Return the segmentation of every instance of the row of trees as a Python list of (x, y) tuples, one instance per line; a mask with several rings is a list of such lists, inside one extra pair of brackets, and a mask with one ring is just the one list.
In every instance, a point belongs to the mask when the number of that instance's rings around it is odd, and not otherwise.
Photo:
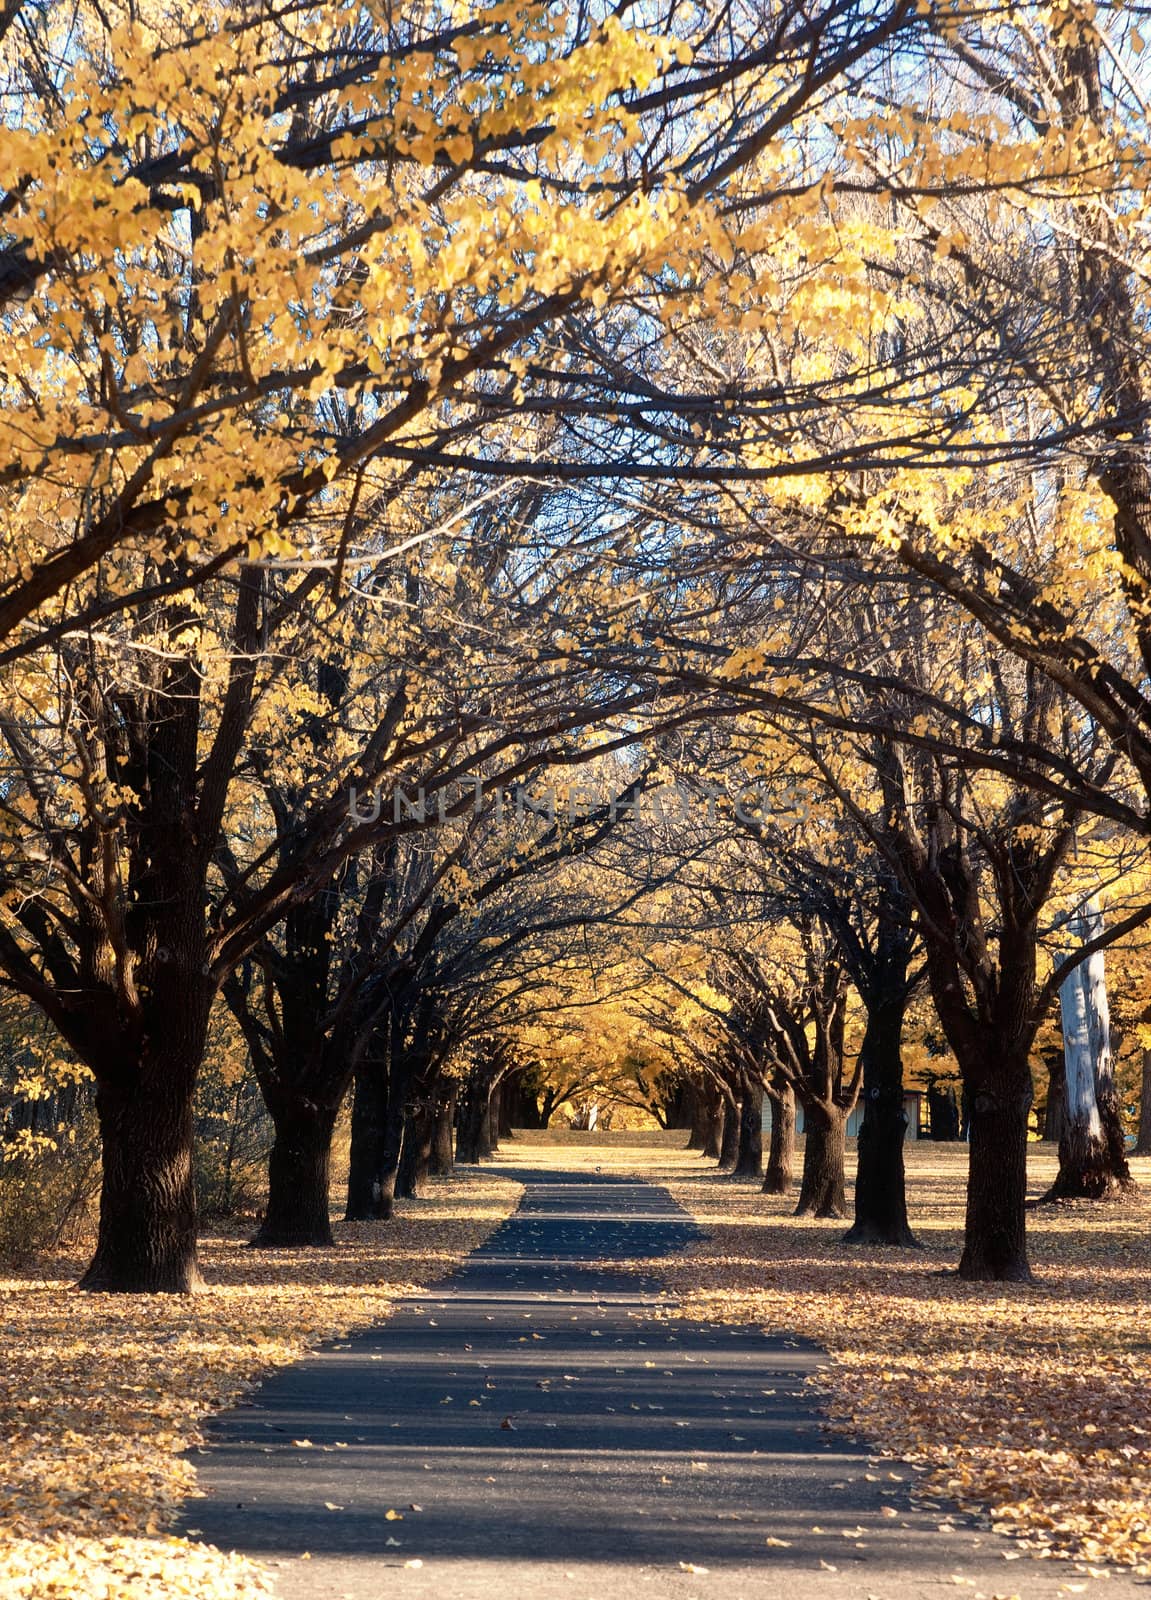
[[(1078, 963), (1151, 917), (1141, 881), (1151, 763), (1148, 512), (1142, 251), (1147, 140), (1137, 31), (1117, 8), (724, 2), (662, 11), (494, 5), (458, 22), (408, 10), (132, 7), (7, 5), (0, 21), (5, 186), (0, 201), (0, 305), (8, 353), (0, 418), (0, 736), (3, 740), (0, 974), (94, 1077), (104, 1165), (99, 1241), (85, 1284), (101, 1290), (186, 1290), (196, 1283), (192, 1108), (217, 1008), (236, 1018), (276, 1130), (263, 1243), (327, 1240), (327, 1153), (339, 1104), (353, 1093), (355, 1213), (381, 1215), (448, 1115), (452, 1061), (482, 1055), (460, 1113), (470, 1129), (525, 1016), (583, 1002), (565, 986), (639, 961), (700, 1003), (684, 929), (733, 930), (703, 971), (731, 1095), (800, 1095), (807, 1119), (803, 1204), (841, 1209), (843, 1116), (857, 1089), (866, 1102), (856, 1236), (903, 1240), (901, 1043), (907, 1006), (925, 988), (968, 1095), (972, 1168), (963, 1273), (1025, 1277), (1025, 1156), (1035, 1040)], [(1073, 1084), (1064, 1184), (1091, 1193), (1122, 1177), (1102, 1045)], [(669, 776), (700, 802), (624, 848), (626, 806)], [(1107, 918), (1091, 939), (1070, 930), (1101, 895)]]

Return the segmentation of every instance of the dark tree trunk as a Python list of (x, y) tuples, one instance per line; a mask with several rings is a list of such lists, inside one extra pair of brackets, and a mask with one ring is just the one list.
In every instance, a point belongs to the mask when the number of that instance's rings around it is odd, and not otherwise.
[(690, 1113), (690, 1134), (686, 1148), (703, 1151), (706, 1144), (710, 1116), (710, 1112), (705, 1093), (698, 1084), (692, 1083), (688, 1089), (688, 1106)]
[(495, 1095), (496, 1131), (499, 1139), (510, 1139), (514, 1138), (508, 1102), (509, 1098), (506, 1081), (498, 1087)]
[(352, 1110), (348, 1185), (345, 1218), (350, 1221), (379, 1220), (382, 1214), (379, 1205), (379, 1176), (383, 1161), (388, 1099), (388, 1090), (385, 1060), (373, 1055), (362, 1062), (356, 1074)]
[(202, 1286), (196, 1257), (196, 1209), (193, 1178), (193, 1095), (200, 1052), (193, 1045), (182, 1058), (161, 1057), (145, 1062), (120, 1082), (101, 1081), (97, 1089), (97, 1107), (102, 1143), (102, 1184), (97, 1248), (80, 1286), (88, 1291), (124, 1293), (187, 1293)]
[(449, 1094), (440, 1097), (436, 1107), (434, 1131), (430, 1163), (430, 1170), (433, 1175), (440, 1177), (450, 1176), (454, 1169), (454, 1127), (457, 1099), (457, 1091), (454, 1084)]
[(719, 1168), (726, 1171), (733, 1170), (737, 1163), (739, 1151), (741, 1121), (738, 1098), (734, 1096), (730, 1099), (725, 1096), (723, 1103), (724, 1118), (719, 1153)]
[(726, 1116), (725, 1105), (721, 1095), (715, 1090), (708, 1090), (707, 1122), (702, 1155), (707, 1159), (718, 1160), (721, 1154), (724, 1128)]
[(425, 1099), (408, 1107), (405, 1119), (403, 1143), (396, 1184), (396, 1193), (399, 1198), (413, 1199), (418, 1198), (421, 1184), (426, 1181), (430, 1167), (435, 1131), (434, 1111)]
[(862, 1047), (863, 1119), (858, 1138), (858, 1162), (854, 1201), (854, 1223), (841, 1241), (850, 1244), (880, 1244), (913, 1247), (917, 1244), (909, 1225), (906, 1202), (904, 1147), (907, 1119), (903, 1104), (903, 1071), (901, 1041), (905, 1006), (901, 976), (898, 996), (870, 1007)]
[(796, 1109), (794, 1092), (790, 1084), (780, 1081), (775, 1085), (771, 1100), (771, 1126), (769, 1146), (769, 1157), (763, 1183), (763, 1193), (783, 1194), (789, 1191), (792, 1182), (796, 1133)]
[(259, 1248), (325, 1246), (333, 1245), (330, 1221), (330, 1151), (336, 1113), (334, 1108), (325, 1108), (294, 1099), (276, 1107), (273, 1113), (275, 1135), (269, 1161), (269, 1191), (265, 1214), (251, 1245)]
[(1026, 1249), (1026, 1156), (1032, 1088), (1029, 1066), (1026, 1061), (1007, 1066), (998, 1077), (1002, 1087), (972, 1087), (969, 1098), (970, 1155), (964, 1248), (959, 1266), (960, 1277), (976, 1281), (1028, 1281), (1031, 1276)]
[(847, 1216), (845, 1167), (846, 1145), (846, 1112), (839, 1104), (805, 1104), (805, 1144), (802, 1180), (795, 1215), (842, 1218)]
[(1109, 1155), (1109, 1168), (1114, 1188), (1121, 1191), (1129, 1191), (1137, 1188), (1128, 1163), (1125, 1132), (1123, 1124), (1119, 1098), (1112, 1079), (1107, 1085), (1097, 1085), (1097, 1099)]
[(939, 1142), (957, 1141), (960, 1137), (960, 1114), (954, 1089), (931, 1085), (927, 1090), (929, 1136), (932, 1141)]
[(505, 1081), (505, 1112), (509, 1129), (519, 1128), (538, 1129), (543, 1126), (538, 1094), (527, 1087), (525, 1071), (519, 1071)]
[[(677, 1079), (665, 1100), (660, 1104), (653, 1102), (650, 1107), (660, 1127), (668, 1131), (686, 1131), (694, 1128), (695, 1118), (695, 1089), (693, 1084), (684, 1079)], [(694, 1147), (689, 1142), (688, 1148)]]
[[(357, 1149), (356, 1103), (353, 1104), (352, 1137), (352, 1163), (349, 1176), (348, 1220), (388, 1220), (392, 1218), (404, 1138), (407, 1101), (416, 1063), (411, 1053), (393, 1044), (377, 1061), (374, 1072), (357, 1075), (357, 1103), (362, 1075), (365, 1081), (361, 1143)], [(383, 1061), (387, 1063), (387, 1078), (383, 1079)]]
[(486, 1149), (482, 1153), (490, 1157), (500, 1148), (501, 1087), (497, 1085), (490, 1091), (486, 1116)]
[(1140, 1110), (1138, 1131), (1134, 1154), (1143, 1156), (1151, 1154), (1151, 1049), (1144, 1049), (1142, 1053)]
[(1048, 1085), (1042, 1137), (1044, 1141), (1059, 1143), (1062, 1137), (1065, 1119), (1065, 1068), (1063, 1050), (1061, 1045), (1058, 1050), (1053, 1050), (1047, 1055)]
[(489, 1135), (490, 1118), (489, 1113), (490, 1077), (486, 1072), (472, 1072), (466, 1083), (461, 1097), (456, 1149), (456, 1161), (465, 1164), (475, 1164), (492, 1156)]
[(761, 1084), (749, 1084), (744, 1087), (740, 1097), (738, 1153), (732, 1175), (736, 1178), (761, 1178), (763, 1170), (762, 1125), (764, 1091)]
[(376, 1192), (377, 1214), (380, 1220), (392, 1220), (407, 1125), (407, 1102), (409, 1074), (398, 1073), (393, 1065), (392, 1081), (389, 1086), (389, 1101), (385, 1124), (383, 1145)]

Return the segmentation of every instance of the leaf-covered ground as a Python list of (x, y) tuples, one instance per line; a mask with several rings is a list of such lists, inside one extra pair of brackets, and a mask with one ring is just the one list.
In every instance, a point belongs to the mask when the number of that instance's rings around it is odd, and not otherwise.
[(0, 1425), (3, 1435), (0, 1481), (0, 1595), (6, 1600), (136, 1600), (185, 1595), (230, 1600), (267, 1593), (267, 1578), (254, 1564), (163, 1533), (184, 1496), (195, 1493), (195, 1474), (181, 1453), (198, 1442), (202, 1418), (232, 1401), (258, 1376), (321, 1342), (381, 1319), (406, 1290), (436, 1281), (482, 1241), (515, 1206), (521, 1186), (487, 1170), (432, 1186), (429, 1199), (409, 1204), (394, 1224), (336, 1224), (336, 1250), (254, 1252), (238, 1237), (204, 1239), (201, 1253), (209, 1288), (194, 1297), (87, 1295), (72, 1288), (84, 1261), (57, 1257), (49, 1266), (0, 1278)]
[[(922, 1251), (841, 1246), (843, 1223), (793, 1219), (793, 1203), (715, 1174), (714, 1165), (686, 1152), (632, 1152), (631, 1161), (651, 1180), (662, 1181), (709, 1233), (706, 1241), (661, 1264), (687, 1315), (706, 1320), (750, 1322), (815, 1338), (833, 1354), (820, 1382), (831, 1415), (883, 1449), (921, 1467), (920, 1492), (984, 1514), (1032, 1554), (1073, 1557), (1099, 1569), (1109, 1564), (1151, 1576), (1151, 1160), (1132, 1163), (1142, 1192), (1118, 1204), (1041, 1206), (1028, 1213), (1035, 1284), (1026, 1287), (965, 1284), (949, 1272), (960, 1256), (965, 1149), (921, 1144), (908, 1150), (910, 1209)], [(1041, 1195), (1056, 1170), (1050, 1147), (1031, 1147), (1030, 1193)], [(620, 1170), (626, 1154), (618, 1150), (594, 1158)]]

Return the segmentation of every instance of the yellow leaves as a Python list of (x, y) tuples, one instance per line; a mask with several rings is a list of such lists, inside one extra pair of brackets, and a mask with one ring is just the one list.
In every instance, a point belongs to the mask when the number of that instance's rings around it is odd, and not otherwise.
[[(682, 218), (674, 183), (621, 204), (613, 189), (639, 125), (618, 107), (618, 93), (691, 56), (684, 44), (644, 36), (610, 17), (592, 38), (569, 50), (564, 17), (532, 4), (488, 7), (469, 15), (451, 49), (386, 61), (377, 77), (334, 90), (330, 126), (337, 130), (325, 162), (310, 170), (283, 157), (292, 122), (278, 109), (280, 42), (272, 26), (222, 27), (220, 13), (166, 15), (162, 24), (96, 28), (90, 60), (82, 34), (71, 45), (68, 115), (0, 129), (0, 159), (19, 179), (5, 224), (7, 245), (68, 266), (37, 285), (6, 325), (4, 406), (0, 408), (0, 466), (36, 478), (52, 527), (69, 528), (88, 497), (151, 460), (157, 488), (190, 553), (217, 549), (227, 537), (257, 553), (272, 548), (284, 481), (305, 461), (324, 457), (317, 410), (349, 365), (364, 366), (393, 391), (429, 383), (428, 405), (466, 347), (452, 330), (481, 328), (530, 299), (588, 289), (600, 306), (668, 250)], [(548, 130), (533, 156), (534, 174), (440, 183), (445, 160), (466, 167), (475, 152), (531, 127)], [(295, 38), (302, 50), (335, 40), (330, 12), (302, 15)], [(149, 145), (178, 169), (149, 188), (135, 168)], [(605, 196), (571, 204), (590, 162)], [(424, 199), (427, 178), (394, 156), (437, 168), (435, 212)], [(287, 441), (268, 416), (269, 393), (298, 431)], [(105, 332), (114, 305), (116, 334)]]
[(760, 676), (764, 670), (766, 654), (762, 648), (752, 647), (741, 647), (733, 652), (716, 671), (715, 676), (727, 680), (745, 679)]

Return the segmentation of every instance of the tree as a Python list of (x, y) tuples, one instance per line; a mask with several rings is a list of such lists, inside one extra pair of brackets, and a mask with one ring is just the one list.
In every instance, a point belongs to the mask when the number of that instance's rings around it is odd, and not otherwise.
[[(1059, 991), (1064, 1051), (1064, 1086), (1065, 1108), (1059, 1135), (1060, 1170), (1046, 1198), (1100, 1198), (1115, 1190), (1132, 1187), (1115, 1089), (1103, 952), (1097, 949), (1065, 977)], [(1098, 903), (1088, 904), (1070, 927), (1085, 945), (1093, 943), (1103, 931)]]
[[(581, 411), (581, 391), (618, 362), (597, 350), (593, 328), (603, 309), (643, 291), (657, 303), (678, 276), (686, 305), (696, 293), (689, 266), (712, 233), (722, 249), (728, 186), (786, 143), (790, 168), (807, 165), (804, 121), (828, 92), (918, 19), (907, 0), (869, 10), (770, 15), (751, 47), (710, 44), (740, 37), (700, 17), (700, 61), (678, 25), (643, 35), (618, 21), (494, 9), (445, 27), (418, 12), (392, 17), (228, 11), (197, 22), (148, 10), (121, 28), (89, 5), (44, 23), (28, 8), (9, 37), (36, 46), (15, 58), (20, 112), (6, 127), (5, 238), (0, 267), (11, 377), (0, 435), (6, 566), (0, 574), (0, 636), (25, 673), (4, 706), (14, 840), (0, 958), (7, 982), (43, 1009), (97, 1075), (104, 1150), (103, 1225), (89, 1287), (181, 1291), (197, 1283), (190, 1107), (214, 994), (240, 961), (390, 827), (347, 818), (344, 786), (364, 792), (393, 774), (424, 776), (441, 795), (458, 775), (455, 721), (425, 735), (405, 687), (379, 701), (321, 790), (311, 788), (283, 840), (238, 857), (223, 842), (229, 804), (267, 779), (246, 766), (251, 723), (293, 652), (306, 651), (336, 614), (348, 625), (347, 586), (384, 600), (373, 573), (397, 552), (373, 534), (429, 467), (440, 484), (461, 462), (446, 446), (472, 441), (471, 471), (535, 472), (534, 445), (516, 457), (520, 386)], [(487, 747), (496, 776), (510, 783), (577, 729), (642, 707), (652, 685), (537, 718)], [(489, 705), (465, 694), (460, 720), (477, 755)], [(786, 225), (791, 171), (778, 174), (777, 228)], [(555, 645), (519, 699), (548, 678)], [(135, 663), (125, 675), (113, 659), (128, 640)], [(30, 866), (25, 845), (34, 834), (46, 868)], [(69, 778), (68, 795), (50, 794), (52, 772)]]

